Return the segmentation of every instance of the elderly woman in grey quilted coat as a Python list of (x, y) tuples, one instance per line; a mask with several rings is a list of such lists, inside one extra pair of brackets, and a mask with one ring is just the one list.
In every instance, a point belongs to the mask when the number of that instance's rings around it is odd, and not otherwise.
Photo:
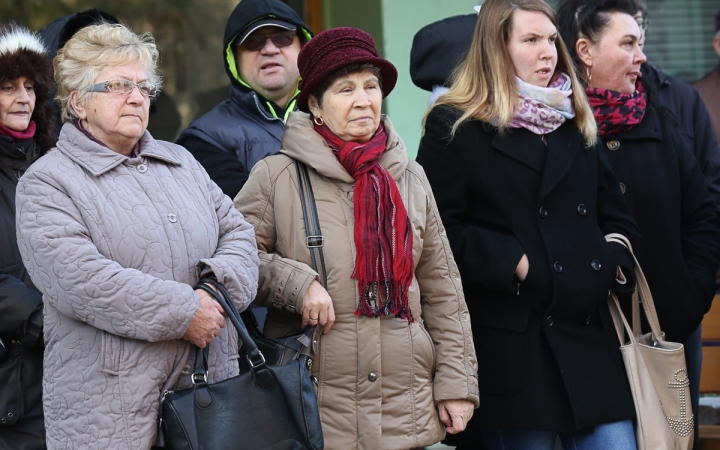
[(192, 344), (210, 347), (210, 383), (237, 375), (237, 335), (226, 330), (222, 308), (205, 293), (192, 288), (201, 276), (212, 276), (226, 286), (242, 311), (256, 294), (259, 262), (252, 228), (196, 161), (183, 147), (155, 140), (146, 130), (150, 100), (158, 90), (157, 50), (150, 35), (136, 35), (122, 25), (87, 26), (66, 43), (54, 62), (64, 124), (56, 148), (34, 164), (21, 179), (17, 190), (17, 225), (20, 251), (30, 276), (43, 295), (46, 351), (43, 401), (49, 448), (106, 448), (148, 449), (157, 443), (158, 410), (163, 391), (190, 387), (189, 367), (193, 364)]

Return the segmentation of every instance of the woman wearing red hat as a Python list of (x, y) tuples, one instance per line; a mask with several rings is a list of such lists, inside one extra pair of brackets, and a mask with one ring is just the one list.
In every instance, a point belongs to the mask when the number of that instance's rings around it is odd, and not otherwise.
[[(255, 228), (261, 259), (259, 287), (256, 302), (269, 308), (265, 331), (268, 336), (285, 336), (311, 324), (322, 327), (312, 371), (318, 379), (318, 398), (326, 447), (336, 449), (409, 449), (437, 443), (445, 434), (461, 432), (478, 403), (476, 363), (467, 309), (458, 273), (425, 173), (408, 155), (389, 118), (380, 114), (382, 100), (394, 89), (398, 73), (390, 61), (380, 58), (370, 35), (355, 28), (337, 28), (324, 31), (304, 46), (298, 57), (302, 91), (297, 100), (300, 111), (289, 116), (280, 154), (259, 161), (234, 203)], [(322, 233), (327, 289), (311, 265), (294, 159), (308, 166)]]

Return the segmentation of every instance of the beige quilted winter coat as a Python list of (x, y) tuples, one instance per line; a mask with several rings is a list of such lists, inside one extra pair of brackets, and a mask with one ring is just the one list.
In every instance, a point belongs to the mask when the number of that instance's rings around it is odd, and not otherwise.
[[(39, 160), (22, 176), (17, 191), (17, 226), (20, 249), (30, 277), (43, 294), (45, 316), (44, 407), (49, 449), (149, 449), (156, 439), (159, 401), (164, 390), (189, 387), (190, 343), (181, 339), (199, 307), (199, 298), (192, 288), (201, 273), (211, 272), (231, 291), (239, 309), (244, 309), (256, 293), (259, 261), (252, 229), (188, 151), (176, 145), (154, 140), (147, 131), (142, 138), (140, 157), (130, 159), (92, 141), (70, 123), (63, 126), (56, 149)], [(210, 382), (215, 382), (237, 374), (237, 336), (224, 329), (210, 347)]]
[(326, 448), (330, 450), (368, 449), (408, 449), (433, 444), (444, 438), (444, 429), (436, 413), (436, 402), (448, 399), (467, 399), (478, 405), (477, 366), (469, 319), (458, 272), (428, 183), (421, 167), (408, 159), (404, 145), (387, 118), (382, 118), (388, 137), (387, 150), (380, 162), (396, 181), (413, 227), (413, 249), (415, 275), (409, 295), (415, 323), (390, 316), (375, 318), (354, 316), (357, 305), (357, 284), (351, 277), (355, 261), (353, 206), (353, 179), (340, 164), (322, 138), (313, 130), (309, 114), (292, 113), (288, 121), (280, 154), (263, 159), (254, 168), (247, 182), (235, 200), (235, 205), (255, 228), (261, 258), (258, 303), (269, 308), (265, 331), (270, 335), (282, 335), (299, 329), (302, 300), (310, 283), (318, 277), (311, 267), (293, 158), (303, 161), (309, 168), (324, 241), (324, 254), (328, 275), (328, 290), (334, 305), (336, 321), (329, 333), (321, 337), (312, 370), (319, 380), (318, 396)]

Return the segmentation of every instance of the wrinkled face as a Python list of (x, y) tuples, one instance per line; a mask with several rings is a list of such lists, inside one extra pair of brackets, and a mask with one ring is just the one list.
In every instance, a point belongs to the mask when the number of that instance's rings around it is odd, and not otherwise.
[[(243, 44), (233, 47), (238, 72), (241, 78), (257, 92), (283, 107), (295, 92), (296, 83), (299, 77), (299, 72), (297, 66), (297, 58), (301, 48), (299, 37), (295, 35), (291, 45), (283, 47), (278, 47), (271, 37), (276, 34), (290, 34), (294, 32), (277, 27), (268, 26), (258, 29), (249, 36)], [(259, 50), (248, 49), (246, 43), (265, 37), (265, 45)]]
[(378, 127), (380, 122), (382, 95), (380, 84), (377, 77), (370, 71), (363, 71), (346, 75), (334, 81), (323, 94), (321, 107), (312, 94), (309, 99), (309, 107), (313, 116), (322, 119), (327, 126), (338, 136), (346, 141), (364, 143), (371, 139)]
[(35, 105), (36, 97), (32, 81), (24, 77), (13, 80), (8, 80), (0, 83), (0, 124), (14, 131), (22, 132), (26, 130), (29, 124)]
[(610, 13), (609, 25), (596, 44), (590, 43), (587, 56), (579, 55), (585, 64), (589, 68), (591, 76), (590, 85), (595, 88), (601, 88), (613, 90), (626, 94), (632, 94), (635, 90), (636, 81), (640, 74), (640, 67), (647, 59), (638, 45), (642, 36), (641, 30), (634, 18), (628, 14), (622, 13)]
[(514, 67), (516, 76), (526, 83), (541, 87), (547, 87), (557, 64), (557, 53), (556, 42), (558, 34), (556, 28), (548, 17), (542, 12), (517, 9), (512, 13), (510, 30), (507, 43), (507, 48)]
[[(147, 128), (151, 99), (141, 94), (138, 88), (134, 88), (130, 93), (108, 92), (93, 92), (84, 105), (74, 105), (76, 111), (87, 130), (102, 142), (115, 151), (127, 154), (138, 141)], [(128, 80), (138, 83), (144, 81), (149, 81), (146, 71), (137, 63), (132, 63), (121, 66), (108, 66), (102, 69), (93, 82), (98, 83), (113, 80)]]

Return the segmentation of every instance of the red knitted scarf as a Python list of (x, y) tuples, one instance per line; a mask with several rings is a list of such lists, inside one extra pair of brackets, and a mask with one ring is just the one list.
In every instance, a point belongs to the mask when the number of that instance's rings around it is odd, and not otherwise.
[(408, 292), (413, 278), (414, 264), (412, 252), (413, 242), (411, 224), (397, 185), (388, 172), (379, 162), (386, 149), (387, 136), (381, 124), (372, 139), (366, 143), (347, 142), (335, 135), (326, 125), (320, 126), (314, 128), (326, 141), (344, 168), (356, 181), (354, 188), (354, 238), (356, 249), (355, 269), (352, 278), (357, 279), (360, 298), (355, 314), (375, 317), (392, 314), (410, 322), (414, 321), (408, 302)]
[(642, 121), (646, 111), (647, 101), (642, 83), (638, 80), (636, 83), (636, 91), (632, 94), (623, 94), (619, 92), (606, 89), (596, 88), (586, 88), (586, 93), (597, 123), (600, 136), (602, 136), (629, 130)]

